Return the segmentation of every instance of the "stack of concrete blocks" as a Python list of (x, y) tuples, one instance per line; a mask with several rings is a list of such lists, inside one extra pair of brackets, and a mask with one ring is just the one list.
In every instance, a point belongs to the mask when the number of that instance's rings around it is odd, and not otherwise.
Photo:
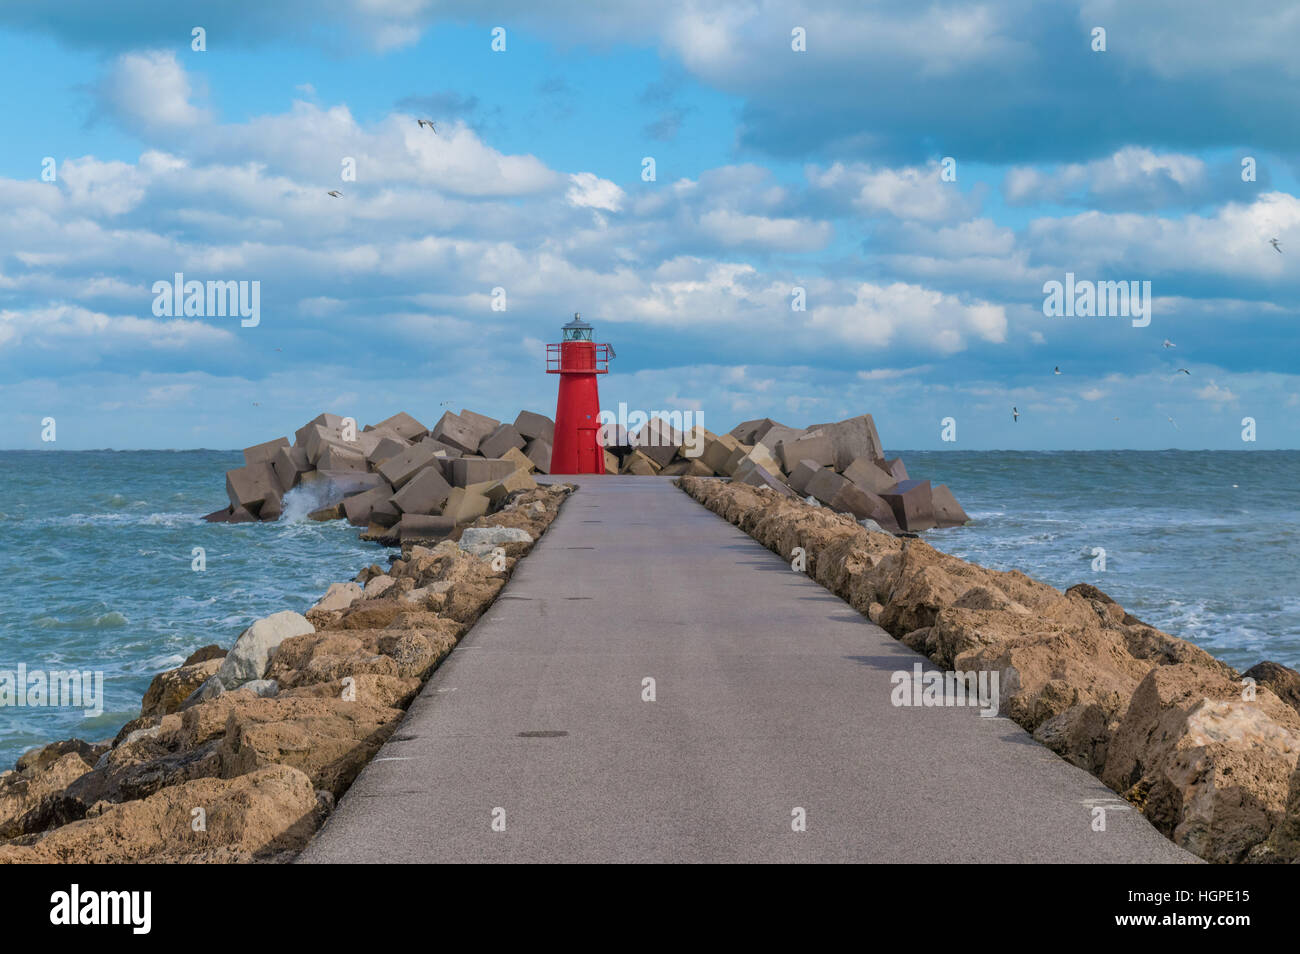
[(554, 423), (543, 415), (523, 410), (512, 425), (468, 410), (445, 413), (431, 430), (410, 415), (402, 412), (357, 432), (354, 424), (335, 414), (321, 414), (296, 431), (293, 443), (284, 437), (245, 449), (245, 465), (226, 474), (229, 506), (204, 517), (211, 522), (275, 521), (282, 515), (284, 495), (296, 487), (316, 484), (325, 506), (309, 514), (314, 520), (343, 519), (366, 529), (366, 537), (391, 540), (432, 540), (445, 537), (457, 527), (501, 507), (513, 493), (537, 487), (533, 473), (549, 473)]
[(832, 509), (874, 522), (892, 533), (962, 525), (969, 519), (946, 486), (909, 478), (901, 459), (887, 460), (871, 415), (863, 415), (835, 422), (794, 429), (767, 418), (747, 421), (721, 436), (700, 428), (686, 435), (673, 429), (669, 422), (654, 418), (629, 440), (631, 451), (622, 458), (621, 474), (718, 476), (812, 500)]

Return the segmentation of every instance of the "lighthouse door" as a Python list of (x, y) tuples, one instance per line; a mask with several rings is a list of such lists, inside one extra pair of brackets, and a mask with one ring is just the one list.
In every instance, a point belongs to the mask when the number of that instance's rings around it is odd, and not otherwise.
[(601, 472), (598, 464), (601, 448), (597, 445), (597, 428), (578, 428), (578, 472), (596, 474)]

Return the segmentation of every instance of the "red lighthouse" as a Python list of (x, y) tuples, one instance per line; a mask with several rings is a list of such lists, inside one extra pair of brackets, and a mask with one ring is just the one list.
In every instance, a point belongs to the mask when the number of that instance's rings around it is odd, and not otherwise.
[(593, 327), (575, 312), (574, 319), (562, 327), (562, 343), (547, 345), (547, 373), (560, 374), (550, 474), (605, 474), (603, 447), (598, 439), (600, 425), (597, 375), (608, 373), (607, 361), (614, 356), (611, 345), (593, 343)]

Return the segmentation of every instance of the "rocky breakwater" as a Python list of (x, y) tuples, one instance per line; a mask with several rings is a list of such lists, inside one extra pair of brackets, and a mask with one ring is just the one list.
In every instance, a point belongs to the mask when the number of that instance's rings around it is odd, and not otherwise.
[(1102, 779), (1177, 844), (1212, 862), (1298, 862), (1300, 855), (1300, 674), (1276, 663), (1262, 663), (1242, 675), (1194, 645), (1145, 624), (1092, 585), (1080, 584), (1062, 592), (1017, 572), (994, 572), (937, 551), (922, 540), (867, 530), (850, 515), (814, 507), (770, 487), (685, 477), (679, 483), (687, 493), (788, 561), (797, 546), (806, 553), (807, 573), (897, 638), (947, 671), (999, 673), (1002, 712), (1062, 757)]
[(947, 486), (910, 478), (901, 458), (887, 459), (871, 415), (803, 428), (791, 428), (767, 418), (747, 421), (720, 436), (699, 427), (680, 433), (665, 419), (654, 417), (636, 432), (607, 447), (606, 469), (626, 474), (705, 477), (722, 476), (750, 486), (765, 487), (781, 495), (802, 498), (892, 532), (912, 532), (964, 524), (969, 519)]
[(362, 537), (392, 544), (443, 539), (454, 529), (496, 509), (512, 493), (537, 488), (533, 473), (549, 473), (554, 423), (544, 415), (522, 411), (511, 424), (466, 410), (445, 413), (431, 430), (405, 411), (358, 431), (354, 420), (325, 412), (297, 430), (292, 444), (286, 436), (244, 449), (245, 466), (226, 472), (227, 506), (204, 517), (211, 522), (278, 521), (292, 492), (309, 501), (313, 520), (345, 519), (365, 529)]
[(198, 650), (178, 668), (157, 675), (143, 698), (141, 714), (108, 742), (60, 741), (23, 754), (12, 771), (0, 774), (0, 862), (237, 862), (290, 860), (301, 849), (363, 767), (393, 731), (426, 679), (501, 591), (516, 564), (553, 521), (571, 484), (509, 492), (496, 512), (456, 528), (434, 547), (406, 542), (387, 570), (372, 564), (350, 582), (335, 584), (305, 615), (286, 610), (253, 623), (227, 651), (215, 645)]

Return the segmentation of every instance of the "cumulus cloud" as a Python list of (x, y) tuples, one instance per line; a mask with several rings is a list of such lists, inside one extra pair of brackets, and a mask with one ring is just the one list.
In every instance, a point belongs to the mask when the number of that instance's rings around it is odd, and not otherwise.
[(210, 113), (192, 103), (193, 88), (187, 73), (178, 62), (174, 52), (159, 50), (125, 53), (116, 59), (101, 79), (96, 91), (101, 108), (130, 128), (144, 132), (189, 129), (210, 118)]
[(574, 206), (598, 209), (616, 212), (621, 209), (625, 196), (623, 190), (611, 181), (600, 178), (588, 171), (569, 175), (571, 185), (566, 194), (566, 199)]
[(1158, 154), (1148, 148), (1129, 146), (1108, 157), (1087, 162), (1045, 167), (1015, 166), (1008, 170), (1003, 183), (1003, 194), (1009, 204), (1022, 205), (1046, 202), (1111, 207), (1156, 208), (1177, 204), (1195, 204), (1207, 199), (1210, 180), (1206, 163), (1198, 157), (1173, 153)]

